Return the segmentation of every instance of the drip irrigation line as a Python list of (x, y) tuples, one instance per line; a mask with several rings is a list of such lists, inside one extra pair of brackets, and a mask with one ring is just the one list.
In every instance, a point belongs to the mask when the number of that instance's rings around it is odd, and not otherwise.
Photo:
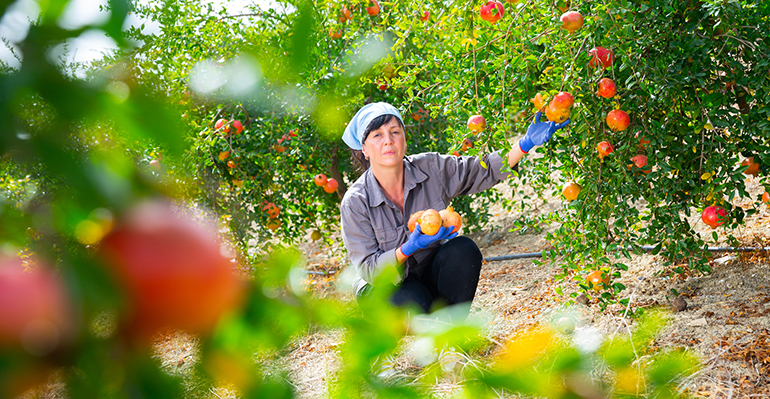
[[(535, 258), (541, 258), (545, 255), (548, 256), (555, 255), (555, 251), (543, 251), (539, 252), (534, 252), (517, 254), (513, 254), (491, 257), (483, 258), (483, 261), (488, 262)], [(713, 252), (743, 252), (766, 251), (770, 251), (770, 247), (708, 247), (706, 251)], [(317, 275), (328, 275), (335, 274), (336, 270), (324, 271), (314, 271), (308, 270), (306, 274)], [(641, 247), (642, 250), (649, 252), (653, 251), (656, 247), (654, 246), (646, 245)]]
[[(545, 255), (546, 256), (556, 255), (555, 251), (543, 251), (537, 252), (505, 255), (485, 258), (482, 260), (488, 262), (534, 258), (541, 258)], [(742, 252), (765, 251), (770, 251), (770, 247), (708, 247), (706, 251), (713, 252)], [(641, 247), (642, 250), (649, 252), (653, 251), (657, 247), (655, 246), (646, 245)], [(627, 249), (631, 251), (631, 248)]]
[(306, 274), (317, 275), (326, 275), (335, 274), (335, 270), (325, 271), (314, 271), (310, 270), (306, 272), (308, 273)]

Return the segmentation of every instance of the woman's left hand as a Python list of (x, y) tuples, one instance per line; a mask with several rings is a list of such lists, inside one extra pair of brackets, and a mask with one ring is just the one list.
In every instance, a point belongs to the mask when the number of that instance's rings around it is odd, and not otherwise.
[(570, 119), (558, 124), (552, 121), (544, 122), (541, 121), (542, 112), (538, 111), (533, 121), (529, 126), (526, 134), (523, 138), (519, 140), (519, 146), (523, 153), (527, 153), (534, 147), (546, 143), (552, 136), (555, 131), (568, 125), (571, 121)]

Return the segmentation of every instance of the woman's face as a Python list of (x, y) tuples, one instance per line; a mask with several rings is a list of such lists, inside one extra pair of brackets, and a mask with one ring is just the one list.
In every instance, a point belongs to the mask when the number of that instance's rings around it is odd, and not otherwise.
[(364, 141), (362, 150), (365, 155), (369, 157), (369, 161), (372, 165), (385, 166), (390, 166), (401, 165), (406, 149), (406, 144), (405, 133), (397, 118), (393, 117), (386, 123), (379, 128), (370, 132)]

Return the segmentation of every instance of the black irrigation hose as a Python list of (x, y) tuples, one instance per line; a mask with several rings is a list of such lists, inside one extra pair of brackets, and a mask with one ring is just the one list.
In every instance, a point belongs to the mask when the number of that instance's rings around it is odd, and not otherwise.
[[(542, 251), (540, 252), (535, 252), (519, 254), (515, 254), (484, 258), (483, 261), (489, 262), (533, 258), (541, 258), (545, 255), (550, 256), (555, 253), (552, 251)], [(770, 247), (709, 247), (706, 249), (710, 252), (742, 252), (765, 251), (770, 251)], [(640, 248), (648, 252), (652, 251), (657, 247), (647, 245)]]
[[(484, 258), (483, 261), (487, 262), (534, 258), (542, 258), (544, 255), (551, 256), (553, 251), (543, 251), (539, 252), (535, 252), (518, 254), (514, 254)], [(708, 247), (706, 251), (713, 252), (742, 252), (765, 251), (770, 251), (770, 247)], [(317, 275), (324, 275), (335, 274), (334, 270), (326, 272), (324, 271), (307, 271), (308, 274)], [(656, 247), (647, 245), (640, 248), (650, 253)]]

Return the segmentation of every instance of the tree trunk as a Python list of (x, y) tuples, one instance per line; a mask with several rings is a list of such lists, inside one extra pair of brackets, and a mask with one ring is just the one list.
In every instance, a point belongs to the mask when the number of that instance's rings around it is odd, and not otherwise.
[(333, 178), (338, 182), (337, 193), (339, 197), (342, 198), (346, 192), (347, 188), (344, 182), (343, 177), (339, 170), (337, 156), (337, 147), (334, 147), (332, 151), (331, 158), (332, 158), (331, 169), (330, 171)]

